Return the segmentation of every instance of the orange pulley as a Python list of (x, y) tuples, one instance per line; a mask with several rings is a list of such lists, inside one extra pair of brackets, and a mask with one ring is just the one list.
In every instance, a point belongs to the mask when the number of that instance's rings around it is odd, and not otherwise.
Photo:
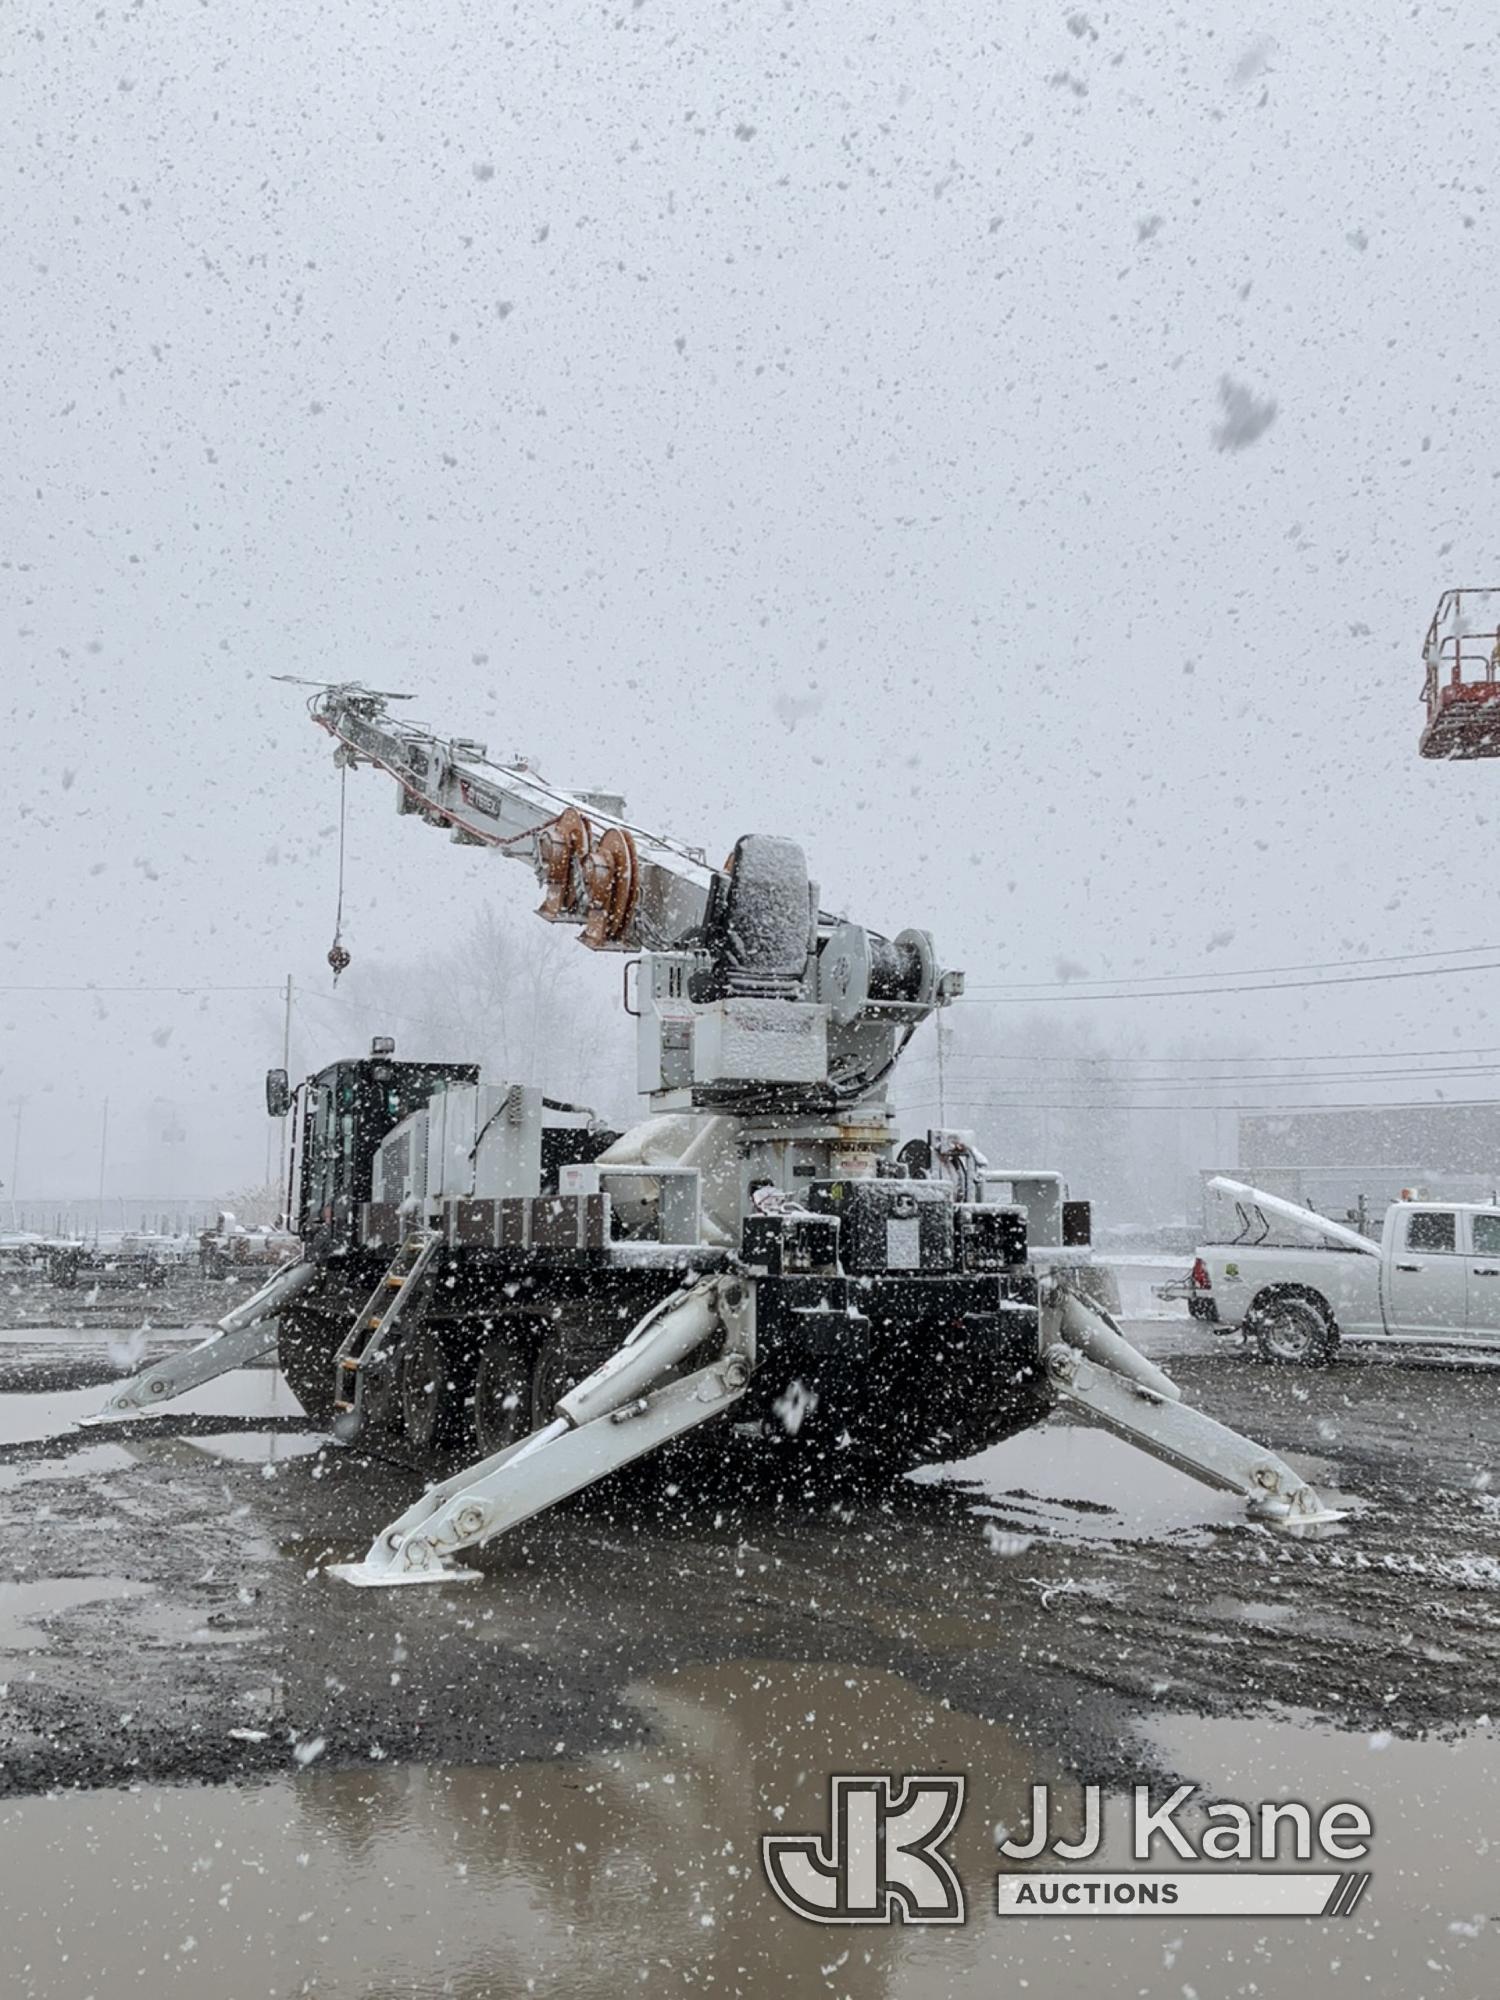
[(582, 888), (579, 872), (585, 864), (592, 842), (592, 831), (586, 818), (576, 807), (568, 807), (558, 818), (542, 829), (538, 836), (538, 854), (545, 883), (544, 900), (537, 913), (549, 921), (558, 921), (578, 914)]
[(623, 828), (612, 827), (605, 830), (584, 863), (584, 883), (590, 900), (581, 940), (592, 949), (609, 949), (622, 945), (639, 897), (639, 866), (633, 839)]

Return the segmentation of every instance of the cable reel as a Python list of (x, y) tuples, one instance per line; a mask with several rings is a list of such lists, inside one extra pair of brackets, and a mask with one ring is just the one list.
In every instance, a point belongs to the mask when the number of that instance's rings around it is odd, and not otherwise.
[(571, 806), (537, 834), (538, 862), (545, 888), (544, 900), (536, 912), (551, 923), (581, 916), (587, 895), (583, 874), (593, 843), (592, 828), (582, 812)]
[(583, 863), (583, 879), (590, 903), (581, 940), (593, 950), (625, 948), (625, 937), (635, 912), (640, 887), (639, 864), (633, 839), (622, 827), (607, 828)]

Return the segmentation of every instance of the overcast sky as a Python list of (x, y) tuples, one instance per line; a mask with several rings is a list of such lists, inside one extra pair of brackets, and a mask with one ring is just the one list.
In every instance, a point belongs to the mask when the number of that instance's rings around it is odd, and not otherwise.
[[(409, 689), (423, 721), (531, 753), (558, 782), (620, 788), (638, 817), (718, 850), (746, 829), (803, 834), (828, 901), (879, 925), (925, 924), (974, 981), (1260, 965), (1486, 942), (1494, 926), (1492, 771), (1418, 762), (1420, 636), (1440, 588), (1496, 576), (1496, 42), (1484, 9), (945, 5), (326, 6), (157, 0), (105, 11), (17, 0), (4, 17), (4, 704), (8, 728), (3, 983), (298, 983), (327, 993), (338, 781), (283, 672)], [(271, 997), (0, 993), (0, 1177), (8, 1181), (15, 1097), (26, 1094), (22, 1193), (90, 1192), (106, 1090), (118, 1188), (170, 1194), (257, 1177), (260, 1072), (280, 1051)], [(1101, 1026), (1282, 1051), (1470, 1046), (1496, 1040), (1488, 976), (1098, 1010)], [(439, 948), (485, 897), (524, 910), (525, 873), (397, 819), (389, 784), (366, 772), (351, 781), (349, 944), (361, 963)], [(303, 1062), (359, 1047), (370, 1024), (308, 1002)], [(613, 993), (619, 967), (580, 955), (580, 978)]]

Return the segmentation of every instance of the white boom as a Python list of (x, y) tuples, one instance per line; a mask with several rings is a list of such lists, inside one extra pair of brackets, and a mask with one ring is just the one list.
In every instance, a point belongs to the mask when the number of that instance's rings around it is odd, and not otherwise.
[(335, 739), (339, 763), (375, 765), (397, 781), (399, 808), (449, 832), (460, 843), (484, 846), (531, 864), (545, 891), (538, 913), (549, 921), (575, 924), (591, 949), (637, 953), (638, 1084), (657, 1111), (718, 1109), (820, 1115), (862, 1103), (883, 1115), (886, 1082), (917, 1025), (963, 992), (963, 974), (939, 969), (929, 933), (907, 928), (893, 938), (822, 911), (800, 847), (776, 836), (745, 836), (721, 869), (709, 866), (702, 851), (644, 830), (626, 819), (623, 799), (614, 794), (563, 791), (548, 784), (522, 760), (492, 764), (482, 743), (444, 739), (389, 715), (390, 695), (344, 684), (321, 689), (308, 704), (313, 720)]
[(584, 942), (597, 949), (637, 949), (670, 944), (703, 921), (714, 873), (702, 851), (649, 832), (627, 819), (623, 797), (595, 791), (572, 792), (550, 785), (520, 757), (506, 764), (490, 762), (485, 745), (465, 737), (445, 740), (415, 725), (401, 723), (387, 712), (391, 697), (353, 684), (322, 689), (308, 704), (312, 718), (338, 742), (341, 761), (367, 763), (387, 772), (400, 787), (400, 809), (449, 832), (457, 842), (493, 848), (532, 865), (548, 892), (540, 913), (551, 920), (583, 924)]

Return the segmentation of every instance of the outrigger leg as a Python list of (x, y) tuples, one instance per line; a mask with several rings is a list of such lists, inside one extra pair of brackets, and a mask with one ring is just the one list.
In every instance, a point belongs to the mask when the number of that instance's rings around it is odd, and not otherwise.
[(1044, 1354), (1049, 1381), (1055, 1394), (1085, 1417), (1210, 1487), (1242, 1495), (1252, 1517), (1294, 1530), (1341, 1520), (1342, 1512), (1328, 1508), (1314, 1488), (1276, 1454), (1182, 1402), (1180, 1388), (1126, 1339), (1107, 1317), (1064, 1283), (1058, 1283), (1042, 1303)]
[[(618, 1351), (559, 1399), (554, 1420), (528, 1437), (438, 1483), (378, 1535), (363, 1562), (329, 1565), (329, 1573), (353, 1585), (368, 1586), (471, 1580), (480, 1573), (452, 1561), (461, 1550), (483, 1544), (595, 1481), (728, 1409), (744, 1394), (755, 1365), (755, 1283), (737, 1275), (713, 1275), (675, 1292), (644, 1316)], [(711, 1360), (683, 1375), (676, 1371), (711, 1340), (718, 1348)]]
[(145, 1414), (180, 1395), (254, 1359), (277, 1346), (277, 1315), (283, 1306), (309, 1283), (317, 1270), (313, 1262), (304, 1260), (282, 1267), (265, 1286), (218, 1321), (206, 1339), (191, 1348), (147, 1364), (115, 1389), (96, 1415), (80, 1420), (87, 1424), (97, 1424)]

